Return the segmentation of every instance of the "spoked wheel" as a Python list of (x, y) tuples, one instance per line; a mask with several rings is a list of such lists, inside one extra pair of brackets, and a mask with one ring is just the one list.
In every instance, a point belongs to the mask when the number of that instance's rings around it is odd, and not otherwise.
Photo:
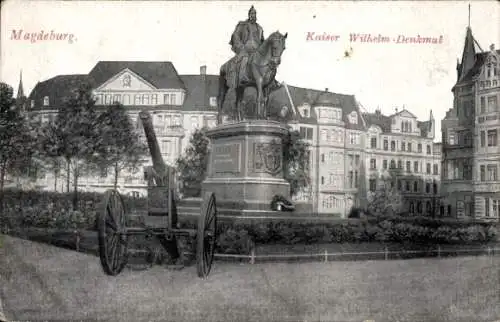
[(105, 198), (99, 210), (98, 219), (98, 226), (99, 254), (102, 267), (106, 274), (114, 276), (118, 275), (123, 269), (127, 262), (127, 255), (128, 237), (126, 233), (126, 224), (125, 209), (123, 201), (119, 193), (115, 190), (108, 190), (105, 194)]
[(207, 278), (210, 272), (214, 257), (216, 240), (217, 216), (216, 201), (215, 194), (211, 192), (206, 192), (203, 199), (200, 216), (198, 221), (197, 238), (197, 270), (199, 278)]

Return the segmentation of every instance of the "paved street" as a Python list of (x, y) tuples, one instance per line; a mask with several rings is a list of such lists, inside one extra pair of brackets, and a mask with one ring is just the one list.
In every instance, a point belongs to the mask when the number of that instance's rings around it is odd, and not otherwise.
[(125, 270), (119, 277), (110, 277), (103, 274), (97, 257), (6, 236), (0, 252), (0, 293), (6, 316), (12, 320), (66, 320), (85, 319), (115, 321), (366, 321), (500, 321), (500, 257), (469, 257), (441, 259), (420, 259), (401, 261), (372, 261), (324, 263), (316, 262), (295, 264), (273, 263), (252, 265), (217, 262), (208, 280), (198, 279), (194, 265), (179, 271), (169, 271), (159, 266), (146, 271)]

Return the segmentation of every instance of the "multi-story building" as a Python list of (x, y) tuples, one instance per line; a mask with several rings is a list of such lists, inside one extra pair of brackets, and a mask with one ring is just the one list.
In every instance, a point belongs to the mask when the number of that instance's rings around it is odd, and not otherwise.
[[(37, 84), (28, 98), (29, 109), (41, 122), (53, 121), (58, 110), (64, 103), (64, 99), (71, 95), (81, 83), (91, 84), (97, 109), (118, 101), (126, 108), (133, 123), (140, 127), (138, 123), (138, 113), (142, 110), (149, 110), (153, 119), (153, 124), (163, 158), (167, 164), (173, 164), (188, 144), (192, 131), (203, 126), (213, 127), (216, 123), (216, 112), (217, 76), (206, 74), (206, 66), (201, 66), (199, 75), (179, 75), (171, 62), (140, 62), (118, 61), (100, 61), (88, 74), (78, 75), (60, 75)], [(118, 187), (123, 193), (135, 195), (144, 195), (146, 184), (142, 170), (134, 173), (123, 173), (118, 182)], [(113, 186), (113, 176), (104, 171), (100, 176), (88, 176), (80, 179), (79, 190), (103, 191)], [(66, 180), (58, 180), (57, 176), (47, 173), (44, 178), (38, 182), (38, 188), (65, 191)], [(144, 166), (151, 163), (150, 157), (144, 159)]]
[[(498, 138), (500, 127), (500, 111), (498, 103), (500, 92), (500, 51), (495, 49), (494, 45), (490, 46), (489, 50), (483, 51), (473, 36), (470, 26), (466, 31), (465, 41), (461, 61), (457, 65), (457, 80), (452, 89), (454, 97), (453, 108), (448, 111), (442, 122), (443, 154), (442, 189), (443, 201), (446, 215), (462, 219), (498, 219), (500, 215), (500, 179), (498, 173), (500, 165), (500, 144)], [(480, 52), (476, 52), (477, 46)]]
[(403, 198), (403, 210), (412, 214), (437, 215), (439, 211), (438, 199), (440, 182), (441, 144), (433, 142), (435, 135), (435, 121), (431, 112), (428, 120), (421, 122), (406, 108), (389, 116), (384, 115), (378, 110), (374, 113), (364, 113), (363, 117), (367, 124), (364, 166), (366, 170), (366, 185), (369, 191), (376, 191), (381, 183), (388, 184), (400, 191)]
[(285, 86), (274, 94), (271, 100), (276, 106), (285, 106), (295, 112), (294, 121), (290, 123), (293, 128), (300, 131), (302, 137), (310, 146), (310, 185), (306, 190), (299, 193), (294, 200), (298, 203), (309, 203), (313, 213), (321, 213), (344, 218), (348, 215), (352, 207), (363, 203), (364, 196), (362, 186), (364, 151), (364, 135), (366, 127), (354, 95), (346, 95), (329, 92), (328, 89), (321, 91), (291, 86)]
[[(370, 176), (380, 169), (401, 168), (406, 176), (397, 183), (405, 193), (408, 201), (407, 210), (416, 213), (429, 213), (428, 203), (438, 194), (440, 149), (433, 144), (434, 132), (434, 120), (431, 113), (429, 121), (419, 122), (407, 109), (387, 118), (379, 113), (363, 115), (354, 96), (286, 85), (271, 94), (270, 107), (281, 109), (285, 107), (294, 113), (290, 123), (310, 145), (309, 157), (310, 185), (295, 197), (295, 201), (311, 212), (346, 218), (353, 207), (363, 207), (367, 199), (367, 192), (374, 186)], [(218, 75), (206, 75), (206, 66), (201, 66), (199, 75), (179, 75), (171, 62), (128, 62), (108, 61), (99, 63), (86, 75), (60, 75), (37, 84), (28, 98), (29, 111), (42, 121), (51, 121), (68, 96), (83, 82), (91, 84), (97, 107), (101, 108), (116, 101), (124, 105), (134, 123), (138, 121), (138, 111), (146, 109), (151, 113), (161, 152), (166, 163), (173, 164), (188, 145), (191, 134), (196, 128), (204, 126), (212, 127), (216, 125)], [(124, 172), (118, 180), (118, 188), (123, 194), (144, 195), (147, 187), (141, 170), (134, 173)], [(79, 179), (79, 190), (103, 191), (113, 186), (113, 176), (105, 172), (99, 175)], [(37, 181), (38, 189), (65, 191), (66, 181), (46, 172), (45, 177)], [(144, 159), (144, 165), (150, 165), (150, 157)]]

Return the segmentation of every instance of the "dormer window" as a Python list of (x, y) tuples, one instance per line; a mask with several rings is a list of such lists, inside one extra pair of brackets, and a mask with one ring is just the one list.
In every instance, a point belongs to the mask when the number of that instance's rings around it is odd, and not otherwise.
[(303, 111), (303, 116), (305, 117), (309, 117), (309, 110), (306, 108), (304, 108)]
[(216, 107), (217, 105), (217, 98), (215, 97), (210, 97), (210, 101), (209, 103), (211, 107)]
[(35, 101), (33, 100), (31, 100), (31, 105), (30, 103), (31, 108), (34, 108), (35, 104)]
[(47, 96), (44, 97), (43, 105), (45, 106), (49, 106), (49, 97)]
[(350, 113), (349, 118), (349, 122), (352, 124), (357, 124), (358, 122), (358, 120), (357, 113), (354, 111)]

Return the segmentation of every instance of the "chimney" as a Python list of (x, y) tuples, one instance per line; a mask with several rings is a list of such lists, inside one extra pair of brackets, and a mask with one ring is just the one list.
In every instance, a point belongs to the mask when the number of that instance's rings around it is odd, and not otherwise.
[(493, 53), (495, 50), (495, 45), (493, 44), (490, 45), (490, 49)]
[(328, 92), (328, 88), (325, 88), (325, 92)]
[(398, 109), (399, 108), (395, 107), (395, 112), (398, 113)]
[(201, 67), (200, 65), (200, 75), (204, 76), (206, 75), (207, 67), (206, 65), (202, 65)]

